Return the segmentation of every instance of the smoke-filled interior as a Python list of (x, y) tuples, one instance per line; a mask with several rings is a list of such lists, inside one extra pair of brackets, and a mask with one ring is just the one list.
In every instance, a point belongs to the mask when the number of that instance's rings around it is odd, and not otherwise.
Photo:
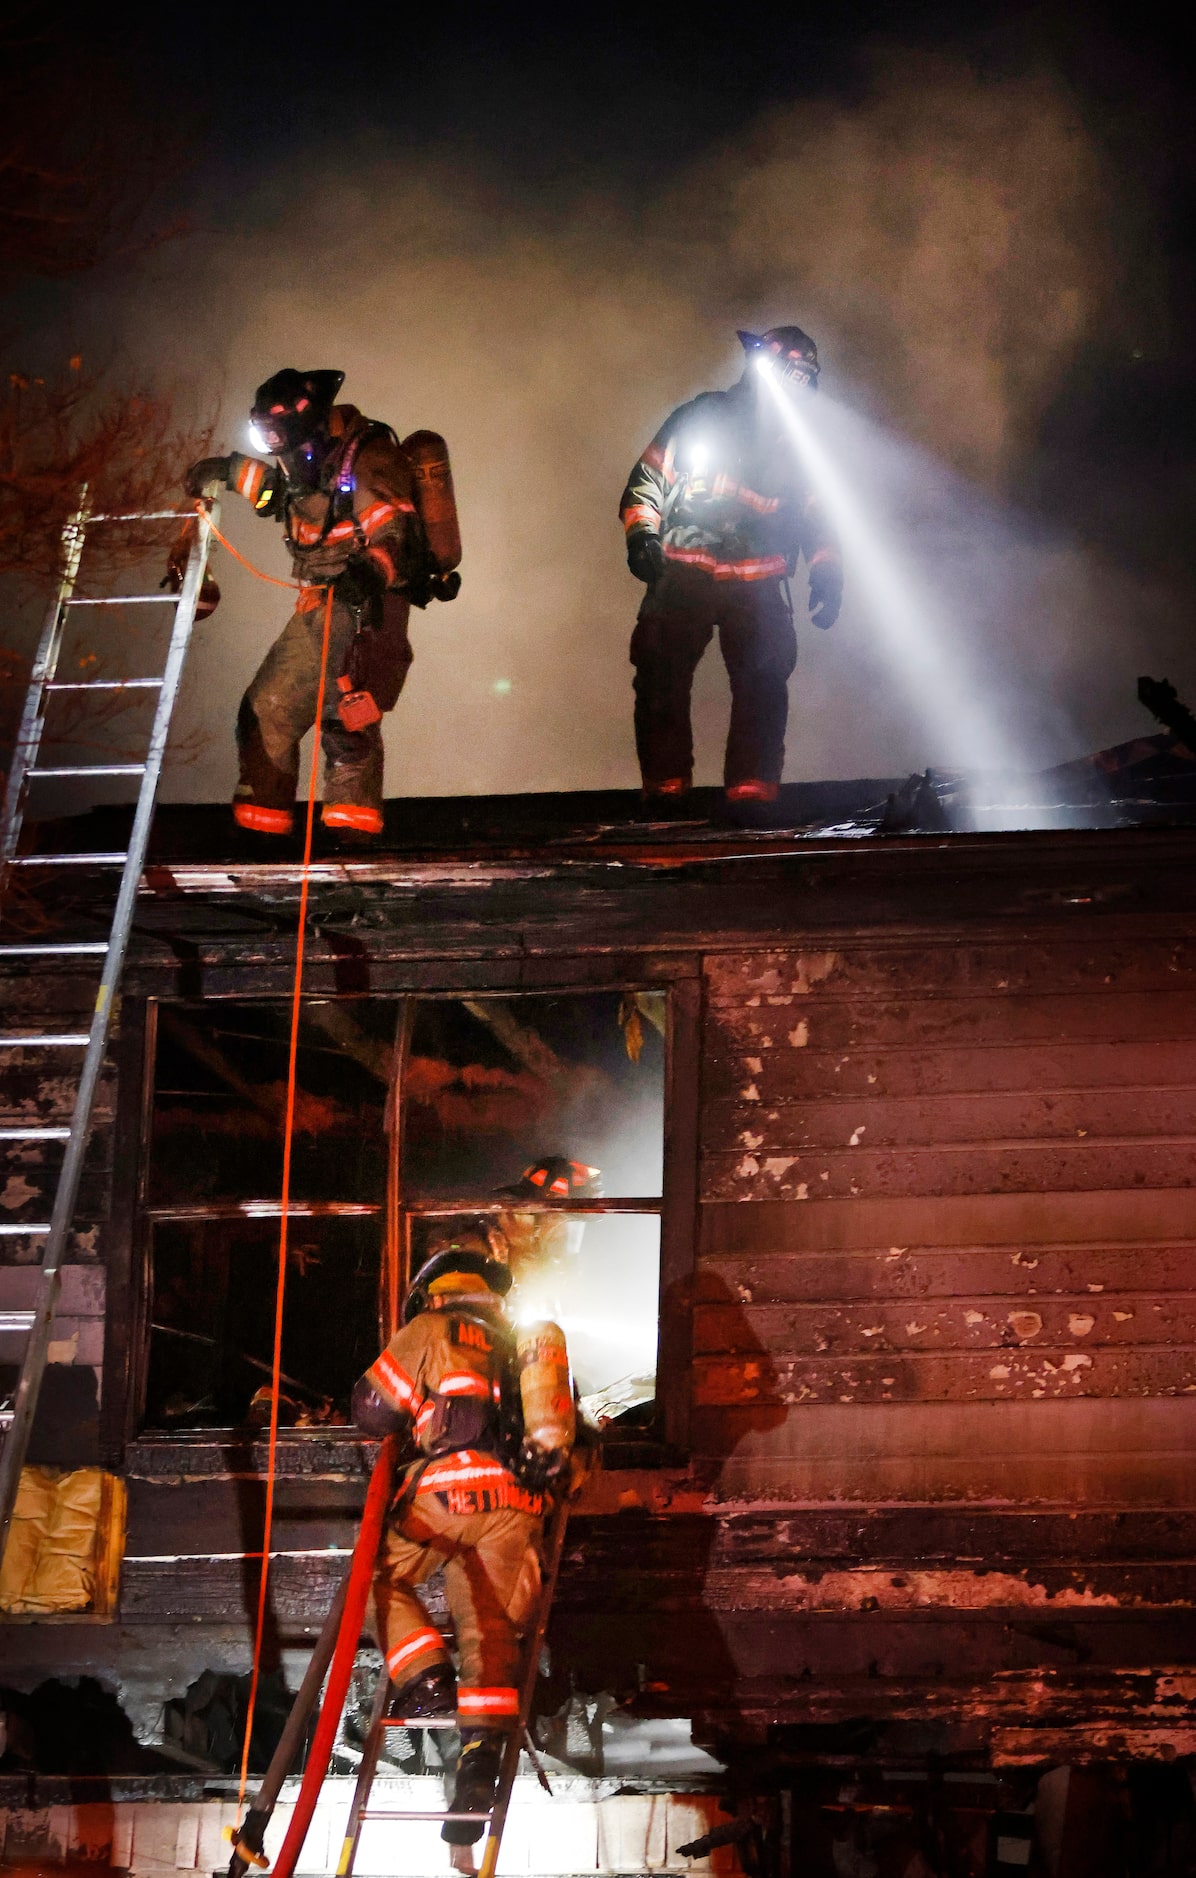
[[(583, 1408), (596, 1425), (647, 1426), (654, 1402), (663, 1132), (665, 997), (656, 992), (616, 991), (562, 996), (388, 999), (304, 1004), (299, 1043), (281, 1379), (283, 1421), (297, 1427), (343, 1424), (353, 1383), (376, 1354), (385, 1333), (387, 1296), (384, 1244), (391, 1235), (412, 1278), (436, 1233), (469, 1222), (492, 1234), (495, 1251), (517, 1274), (510, 1305), (516, 1318), (555, 1317), (567, 1332)], [(278, 1204), (290, 1013), (282, 1001), (157, 1007), (154, 1081), (142, 1220), (153, 1275), (143, 1425), (158, 1431), (240, 1426), (268, 1416), (279, 1239)], [(548, 1156), (574, 1160), (588, 1175), (582, 1194), (560, 1201), (524, 1177)], [(393, 1135), (396, 1087), (402, 1154)]]

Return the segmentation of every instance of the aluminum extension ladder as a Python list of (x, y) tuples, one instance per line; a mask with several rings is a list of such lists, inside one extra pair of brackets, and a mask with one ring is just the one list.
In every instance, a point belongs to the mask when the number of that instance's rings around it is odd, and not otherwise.
[[(542, 1787), (551, 1791), (530, 1736), (529, 1725), (541, 1655), (560, 1566), (569, 1506), (563, 1498), (554, 1508), (549, 1527), (543, 1579), (535, 1620), (525, 1640), (517, 1717), (498, 1719), (485, 1725), (507, 1736), (494, 1800), (489, 1811), (474, 1813), (434, 1810), (372, 1810), (368, 1804), (384, 1737), (392, 1729), (455, 1729), (463, 1725), (460, 1716), (441, 1719), (389, 1717), (385, 1713), (390, 1694), (390, 1683), (384, 1666), (376, 1689), (367, 1736), (336, 1870), (336, 1878), (351, 1878), (363, 1825), (369, 1821), (472, 1821), (487, 1828), (479, 1878), (494, 1878), (512, 1792), (522, 1750), (526, 1749)], [(472, 1871), (472, 1855), (453, 1864), (458, 1871)], [(471, 1853), (471, 1848), (454, 1848), (454, 1853)], [(465, 1726), (478, 1726), (476, 1718), (467, 1719)]]
[[(45, 1370), (68, 1233), (73, 1222), (95, 1100), (143, 868), (165, 750), (210, 549), (209, 517), (201, 515), (178, 595), (159, 592), (90, 599), (75, 593), (86, 536), (95, 526), (188, 520), (195, 512), (167, 510), (136, 514), (91, 514), (84, 491), (78, 511), (64, 529), (61, 576), (37, 648), (10, 771), (0, 827), (0, 919), (14, 869), (53, 867), (61, 871), (120, 868), (120, 878), (107, 939), (25, 943), (0, 941), (0, 960), (57, 961), (68, 956), (94, 956), (103, 962), (89, 1028), (55, 1033), (0, 1033), (0, 1049), (28, 1048), (82, 1053), (69, 1126), (0, 1126), (0, 1141), (64, 1141), (65, 1147), (48, 1221), (0, 1225), (0, 1236), (27, 1235), (45, 1240), (34, 1309), (5, 1315), (4, 1328), (26, 1337), (12, 1414), (0, 1418), (0, 1553), (2, 1557)], [(31, 791), (41, 779), (85, 779), (116, 776), (141, 778), (128, 848), (122, 852), (22, 854), (17, 851)], [(72, 610), (131, 604), (171, 607), (175, 616), (162, 676), (58, 681), (56, 670)], [(158, 692), (144, 761), (41, 766), (38, 762), (48, 706), (56, 693)], [(213, 521), (218, 519), (214, 498), (208, 499)]]

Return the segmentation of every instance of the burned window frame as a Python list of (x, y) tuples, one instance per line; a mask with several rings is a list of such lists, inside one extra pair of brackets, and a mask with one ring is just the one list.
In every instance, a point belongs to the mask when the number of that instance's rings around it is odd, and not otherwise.
[[(689, 1444), (693, 1274), (697, 1256), (701, 986), (699, 958), (643, 954), (618, 961), (582, 958), (537, 971), (478, 971), (476, 962), (430, 970), (373, 969), (369, 992), (311, 992), (311, 996), (351, 1006), (367, 1000), (407, 1001), (406, 1037), (415, 1001), (434, 998), (554, 996), (645, 991), (665, 994), (662, 1182), (659, 1200), (564, 1202), (565, 1210), (587, 1213), (627, 1211), (660, 1216), (656, 1415), (636, 1441), (604, 1436), (608, 1464), (656, 1465), (685, 1458)], [(119, 1045), (116, 1167), (109, 1243), (108, 1300), (101, 1438), (107, 1464), (120, 1467), (130, 1444), (176, 1447), (228, 1442), (229, 1430), (201, 1429), (177, 1433), (142, 1430), (149, 1356), (153, 1229), (159, 1218), (220, 1217), (220, 1208), (151, 1207), (148, 1200), (158, 1014), (163, 1005), (199, 1006), (285, 1002), (248, 984), (212, 995), (165, 995), (125, 1000)], [(405, 1205), (396, 1189), (402, 1149), (401, 1124), (391, 1130), (391, 1174), (383, 1204), (321, 1202), (315, 1210), (325, 1213), (370, 1211), (384, 1216), (379, 1255), (383, 1267), (398, 1264), (398, 1286), (391, 1285), (389, 1316), (397, 1315), (406, 1282), (411, 1220), (422, 1213), (453, 1210), (439, 1202)], [(358, 1442), (354, 1430), (324, 1428), (317, 1431), (324, 1441)], [(405, 1050), (399, 1045), (391, 1096), (405, 1068)]]

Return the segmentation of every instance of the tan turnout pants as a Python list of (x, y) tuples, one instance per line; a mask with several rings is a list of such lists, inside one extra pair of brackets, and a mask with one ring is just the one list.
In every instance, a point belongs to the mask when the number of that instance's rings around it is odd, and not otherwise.
[(449, 1511), (437, 1492), (419, 1493), (398, 1524), (388, 1529), (374, 1588), (378, 1633), (391, 1678), (398, 1686), (449, 1658), (442, 1637), (431, 1624), (415, 1589), (444, 1568), (446, 1594), (455, 1629), (459, 1657), (458, 1704), (462, 1716), (516, 1714), (520, 1640), (534, 1614), (541, 1583), (540, 1557), (541, 1517), (510, 1508), (462, 1515)]
[[(294, 802), (298, 780), (300, 741), (314, 723), (319, 686), (325, 603), (296, 611), (263, 659), (242, 700), (236, 726), (240, 773), (235, 799), (268, 808), (289, 809)], [(383, 744), (379, 722), (355, 733), (346, 729), (336, 713), (340, 697), (337, 679), (344, 672), (357, 627), (357, 617), (346, 605), (333, 604), (321, 736), (326, 765), (323, 790), (324, 802), (382, 808)], [(412, 659), (405, 639), (395, 656), (400, 666), (398, 690)]]

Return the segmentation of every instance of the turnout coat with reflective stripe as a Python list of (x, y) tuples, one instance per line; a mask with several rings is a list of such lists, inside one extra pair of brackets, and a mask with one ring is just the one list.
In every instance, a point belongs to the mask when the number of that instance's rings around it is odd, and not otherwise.
[[(417, 1493), (440, 1493), (452, 1510), (464, 1514), (507, 1507), (538, 1514), (543, 1511), (543, 1497), (524, 1488), (496, 1452), (506, 1342), (510, 1334), (500, 1313), (476, 1299), (437, 1300), (398, 1332), (365, 1374), (370, 1385), (391, 1408), (409, 1419), (416, 1444), (429, 1459), (418, 1463)], [(492, 1434), (480, 1432), (469, 1445), (457, 1446), (442, 1432), (455, 1420), (449, 1405), (455, 1402), (476, 1404), (475, 1427), (488, 1423)], [(469, 1427), (469, 1416), (457, 1416), (458, 1425)]]
[(363, 553), (376, 564), (392, 588), (399, 586), (413, 565), (423, 565), (422, 533), (413, 496), (414, 479), (410, 461), (388, 431), (366, 419), (355, 406), (336, 405), (328, 423), (333, 445), (321, 467), (319, 487), (313, 491), (292, 493), (280, 468), (251, 456), (233, 455), (229, 483), (262, 513), (283, 515), (295, 578), (312, 587), (336, 579), (354, 554)]
[(753, 387), (739, 385), (726, 392), (704, 393), (671, 414), (632, 471), (619, 507), (629, 541), (637, 534), (659, 535), (668, 561), (702, 570), (717, 580), (752, 581), (780, 577), (795, 570), (799, 554), (812, 566), (839, 561), (838, 545), (817, 500), (808, 487), (792, 442), (785, 433), (761, 421)]

